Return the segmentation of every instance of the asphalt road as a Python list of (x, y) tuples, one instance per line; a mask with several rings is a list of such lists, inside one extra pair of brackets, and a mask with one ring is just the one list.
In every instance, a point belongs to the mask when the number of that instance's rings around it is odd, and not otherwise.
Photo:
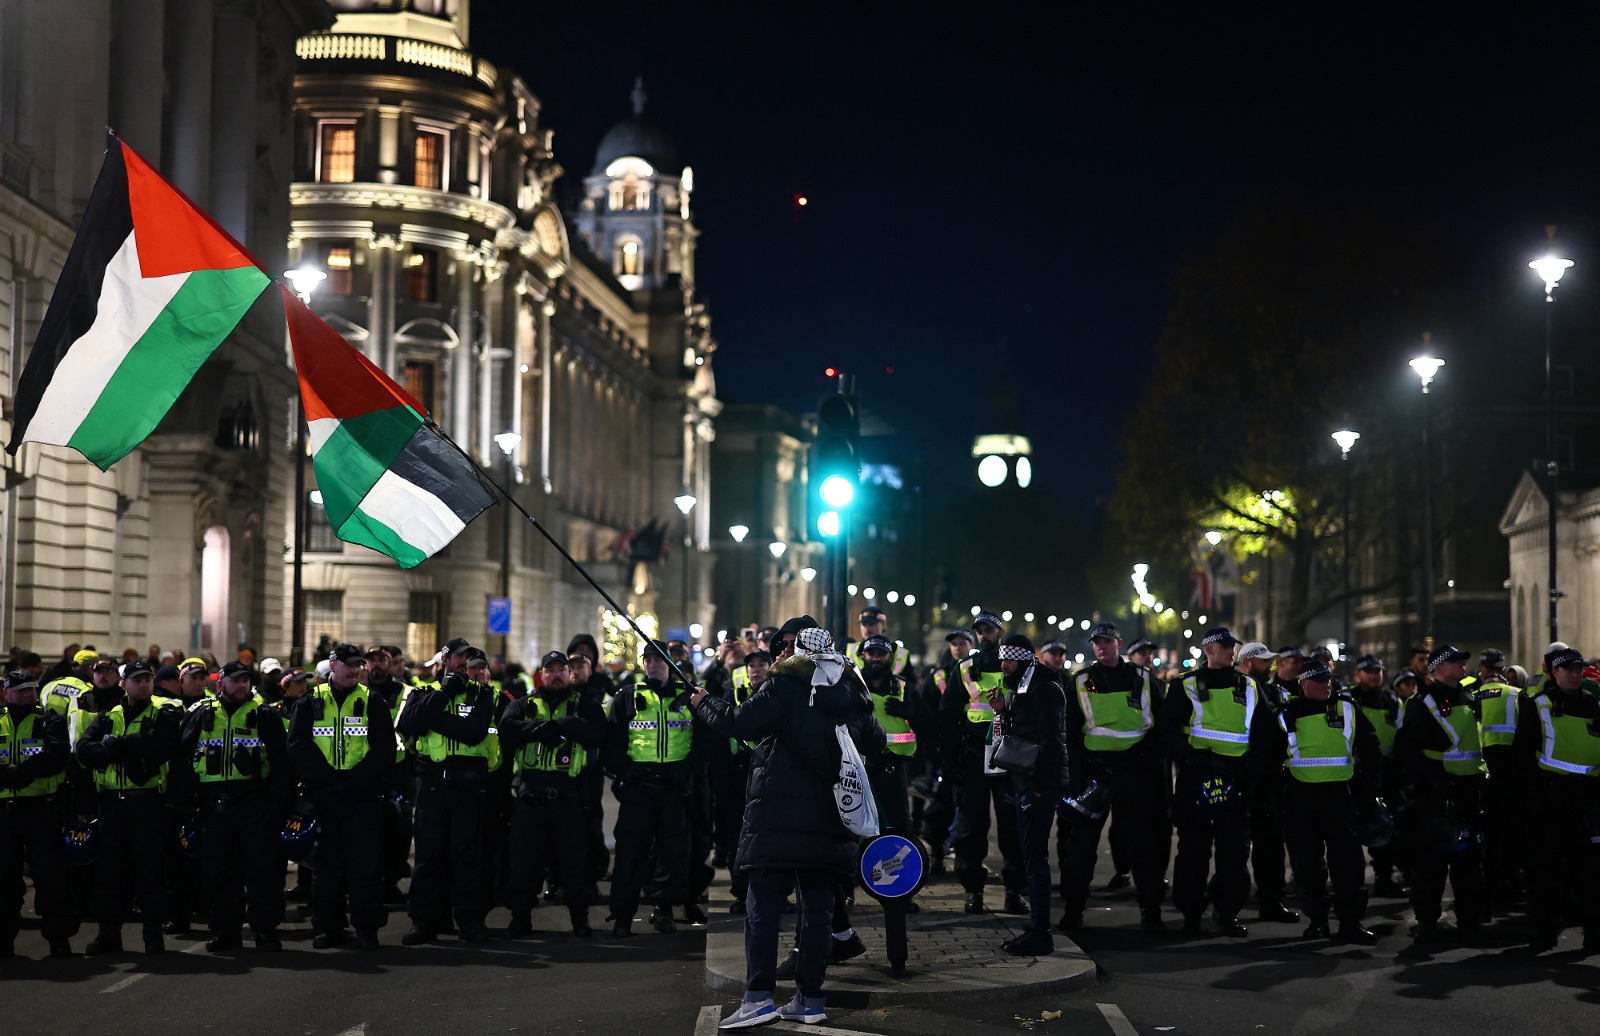
[[(167, 955), (49, 961), (37, 930), (25, 930), (17, 945), (24, 958), (0, 963), (6, 1031), (106, 1036), (160, 1032), (326, 1036), (448, 1033), (706, 1035), (734, 1003), (704, 986), (704, 934), (691, 928), (660, 937), (640, 919), (632, 940), (612, 941), (597, 922), (597, 938), (580, 942), (567, 935), (564, 910), (541, 908), (533, 938), (472, 948), (449, 940), (409, 950), (397, 944), (408, 923), (398, 912), (383, 933), (384, 948), (374, 953), (311, 950), (305, 923), (289, 924), (284, 954), (262, 955), (250, 948), (218, 957), (204, 952), (202, 940), (171, 940)], [(1397, 1034), (1507, 1032), (1586, 1033), (1600, 1025), (1600, 956), (1584, 957), (1571, 930), (1556, 951), (1533, 959), (1519, 947), (1527, 932), (1516, 923), (1497, 925), (1499, 946), (1419, 954), (1411, 948), (1408, 911), (1400, 901), (1379, 900), (1369, 912), (1369, 922), (1383, 937), (1375, 948), (1355, 948), (1300, 941), (1300, 925), (1255, 924), (1246, 940), (1152, 940), (1139, 933), (1131, 893), (1096, 893), (1078, 941), (1104, 969), (1099, 985), (1080, 993), (1040, 996), (1021, 991), (1008, 1001), (874, 1010), (831, 1009), (823, 1027), (782, 1026), (819, 1034), (876, 1033), (882, 1036), (980, 1036), (1023, 1032), (1118, 1036), (1166, 1034)], [(726, 910), (726, 891), (713, 889), (713, 909)], [(507, 920), (503, 910), (491, 914), (491, 925)]]

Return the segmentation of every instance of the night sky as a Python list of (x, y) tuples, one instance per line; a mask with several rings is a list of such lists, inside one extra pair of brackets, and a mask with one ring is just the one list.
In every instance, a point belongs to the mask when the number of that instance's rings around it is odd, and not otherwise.
[[(473, 0), (471, 49), (519, 72), (541, 99), (570, 192), (589, 171), (600, 135), (627, 114), (634, 75), (645, 76), (648, 110), (695, 169), (701, 294), (713, 313), (720, 396), (812, 410), (830, 364), (857, 373), (864, 406), (902, 434), (868, 450), (904, 460), (922, 439), (931, 467), (966, 479), (971, 434), (988, 428), (989, 390), (1003, 379), (1015, 394), (1043, 481), (1065, 505), (1093, 513), (1117, 471), (1116, 443), (1163, 322), (1170, 279), (1181, 257), (1206, 249), (1246, 205), (1285, 200), (1309, 209), (1370, 208), (1444, 242), (1461, 278), (1494, 318), (1479, 327), (1477, 349), (1528, 352), (1528, 392), (1542, 376), (1542, 302), (1526, 261), (1540, 252), (1544, 224), (1555, 223), (1575, 269), (1561, 286), (1571, 358), (1592, 354), (1600, 193), (1592, 12), (1577, 4), (1522, 5), (1486, 20), (1457, 7), (1434, 18), (1388, 10), (1367, 18), (1297, 6), (1239, 19), (1210, 4), (1176, 17), (1136, 5), (924, 4), (558, 4)], [(1459, 378), (1471, 368), (1441, 343)], [(1400, 370), (1415, 343), (1395, 343)], [(797, 224), (794, 193), (811, 199)]]

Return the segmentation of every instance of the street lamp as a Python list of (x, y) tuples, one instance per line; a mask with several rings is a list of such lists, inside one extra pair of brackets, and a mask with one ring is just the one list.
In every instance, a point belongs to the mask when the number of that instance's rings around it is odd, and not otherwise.
[[(295, 536), (292, 571), (292, 629), (291, 662), (297, 666), (305, 660), (304, 627), (303, 559), (308, 514), (305, 475), (307, 448), (307, 425), (304, 414), (304, 401), (297, 392), (295, 454)], [(303, 303), (309, 307), (314, 290), (327, 274), (305, 262), (297, 268), (285, 272), (284, 276)]]
[[(501, 595), (509, 601), (511, 597), (511, 510), (508, 500), (502, 523), (502, 540)], [(494, 435), (493, 440), (503, 454), (505, 491), (509, 494), (514, 480), (513, 456), (521, 441), (521, 435), (513, 430)], [(509, 633), (502, 637), (502, 657), (509, 656)]]
[(750, 530), (748, 526), (740, 524), (729, 526), (729, 533), (732, 539), (737, 543), (742, 544)]
[[(1558, 467), (1555, 444), (1556, 432), (1552, 356), (1554, 291), (1566, 271), (1574, 265), (1573, 261), (1552, 253), (1527, 264), (1543, 279), (1546, 305), (1545, 352), (1546, 427), (1547, 451), (1546, 468), (1548, 487), (1547, 543), (1549, 604), (1548, 608), (1549, 638), (1553, 642), (1558, 639), (1558, 605), (1561, 594), (1558, 589), (1557, 518)], [(1547, 234), (1553, 243), (1554, 229), (1547, 226)]]
[(768, 550), (775, 561), (781, 559), (786, 552), (787, 548), (787, 544), (781, 541), (773, 541), (768, 543)]
[(1334, 431), (1331, 436), (1341, 450), (1341, 464), (1343, 471), (1342, 561), (1343, 575), (1343, 643), (1346, 653), (1352, 649), (1352, 608), (1350, 578), (1351, 570), (1350, 531), (1351, 477), (1348, 459), (1351, 450), (1361, 433), (1351, 430)]
[(690, 512), (697, 503), (697, 499), (686, 486), (679, 495), (674, 498), (674, 502), (685, 519), (682, 583), (681, 597), (683, 621), (686, 627), (690, 624), (689, 603), (689, 589), (690, 569), (689, 556), (692, 545), (692, 540), (688, 518)]
[[(1445, 361), (1429, 354), (1411, 359), (1409, 364), (1421, 380), (1423, 399), (1422, 432), (1424, 507), (1422, 534), (1422, 585), (1419, 597), (1419, 619), (1425, 643), (1432, 648), (1434, 579), (1433, 564), (1433, 496), (1431, 472), (1429, 387)], [(1430, 335), (1424, 333), (1424, 344), (1428, 342)]]

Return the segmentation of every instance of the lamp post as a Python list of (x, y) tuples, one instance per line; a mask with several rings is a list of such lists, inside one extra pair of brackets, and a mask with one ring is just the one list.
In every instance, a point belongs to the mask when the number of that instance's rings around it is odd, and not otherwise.
[(1343, 646), (1346, 653), (1352, 651), (1352, 621), (1350, 537), (1351, 474), (1348, 459), (1351, 450), (1361, 433), (1351, 430), (1335, 431), (1331, 436), (1341, 450), (1341, 466), (1343, 470), (1342, 537), (1343, 623)]
[(782, 560), (787, 550), (787, 544), (780, 540), (773, 540), (768, 543), (768, 550), (774, 562), (772, 614), (775, 614), (784, 610), (781, 599), (783, 591), (783, 581)]
[[(501, 595), (510, 601), (512, 595), (511, 584), (511, 509), (506, 506), (502, 524)], [(513, 457), (521, 441), (521, 435), (513, 430), (494, 435), (494, 441), (502, 452), (504, 464), (504, 484), (511, 493), (515, 474)], [(501, 657), (509, 660), (509, 633), (502, 636)], [(517, 614), (514, 607), (511, 614)]]
[[(294, 535), (292, 574), (291, 663), (297, 666), (305, 661), (303, 570), (306, 519), (308, 514), (305, 483), (305, 463), (307, 448), (304, 403), (297, 389), (295, 444), (296, 461), (295, 474)], [(324, 272), (305, 263), (298, 268), (285, 272), (284, 276), (301, 300), (309, 307), (314, 290), (326, 276)]]
[(742, 544), (750, 531), (749, 527), (741, 523), (733, 525), (728, 528), (729, 535), (736, 545), (734, 609), (736, 609), (732, 619), (735, 624), (743, 620), (739, 617), (743, 614), (743, 595), (744, 585), (742, 580), (743, 560)]
[[(1437, 372), (1446, 362), (1429, 354), (1412, 359), (1409, 364), (1421, 380), (1423, 399), (1422, 438), (1424, 497), (1424, 511), (1422, 529), (1422, 573), (1418, 607), (1419, 619), (1424, 641), (1431, 649), (1433, 637), (1433, 608), (1434, 586), (1433, 553), (1433, 495), (1431, 472), (1429, 387)], [(1424, 339), (1425, 344), (1429, 336), (1425, 334)]]
[(692, 547), (692, 535), (688, 517), (697, 502), (697, 499), (686, 486), (679, 495), (673, 499), (685, 520), (682, 584), (682, 614), (687, 634), (687, 628), (690, 623), (689, 606), (689, 589), (690, 571), (689, 554)]
[[(1553, 253), (1528, 264), (1543, 279), (1545, 292), (1545, 369), (1548, 506), (1547, 531), (1549, 608), (1548, 615), (1550, 642), (1558, 640), (1558, 605), (1561, 594), (1558, 589), (1557, 518), (1558, 466), (1555, 443), (1556, 434), (1552, 355), (1554, 291), (1566, 270), (1574, 265), (1573, 261)], [(1553, 242), (1554, 226), (1546, 228)]]

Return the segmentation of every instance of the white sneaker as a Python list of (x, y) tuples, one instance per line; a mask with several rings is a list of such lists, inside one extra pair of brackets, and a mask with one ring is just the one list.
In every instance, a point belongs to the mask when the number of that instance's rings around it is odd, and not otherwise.
[(826, 1020), (826, 1015), (822, 1006), (807, 1006), (798, 992), (793, 1000), (778, 1009), (777, 1013), (779, 1017), (785, 1020), (800, 1022), (806, 1024), (818, 1024)]
[(758, 1002), (742, 1002), (736, 1012), (725, 1019), (719, 1025), (719, 1029), (727, 1030), (747, 1028), (774, 1023), (780, 1018), (773, 999), (769, 997)]

